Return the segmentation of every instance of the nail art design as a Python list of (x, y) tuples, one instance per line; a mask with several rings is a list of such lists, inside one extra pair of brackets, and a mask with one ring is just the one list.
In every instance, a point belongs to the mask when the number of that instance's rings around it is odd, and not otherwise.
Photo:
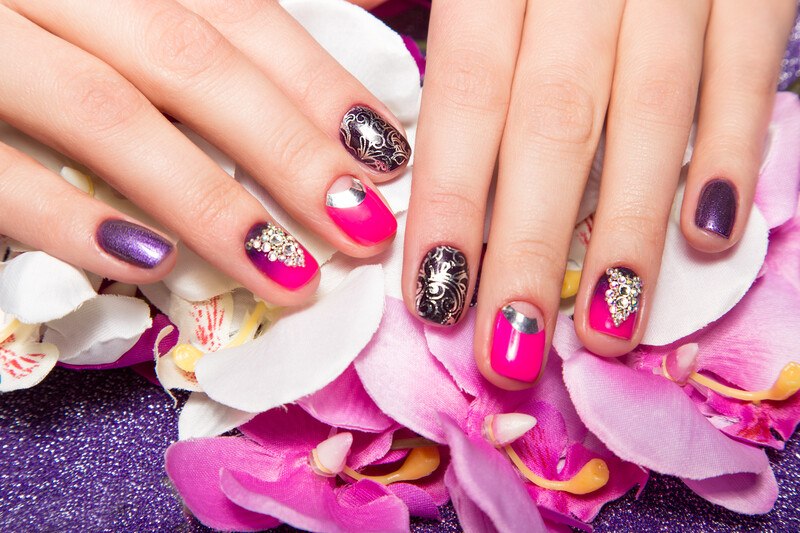
[(411, 151), (409, 143), (401, 133), (373, 110), (364, 106), (354, 106), (343, 116), (340, 128), (340, 139), (347, 150), (357, 159), (368, 166), (380, 172), (389, 172), (401, 166), (408, 161)]
[[(525, 382), (533, 382), (538, 378), (545, 363), (545, 333), (541, 325), (542, 318), (540, 312), (531, 304), (514, 302), (503, 307), (497, 314), (496, 318), (490, 358), (492, 369), (500, 375), (509, 378)], [(530, 314), (535, 316), (529, 316), (516, 309), (514, 305), (523, 309)]]
[(278, 283), (289, 289), (296, 289), (304, 285), (313, 278), (318, 269), (318, 265), (314, 259), (295, 239), (283, 229), (269, 222), (254, 225), (246, 236), (244, 247), (249, 258), (259, 270)]
[(698, 203), (695, 216), (695, 223), (697, 227), (719, 235), (725, 239), (729, 239), (735, 222), (737, 206), (736, 192), (729, 181), (721, 179), (715, 179), (708, 182), (702, 190)]
[(149, 269), (156, 268), (173, 250), (172, 244), (159, 235), (144, 227), (124, 220), (106, 220), (97, 227), (96, 239), (101, 248), (111, 255), (121, 260), (138, 267)]
[(415, 305), (417, 313), (421, 318), (440, 325), (452, 325), (456, 323), (461, 315), (465, 306), (469, 279), (467, 263), (465, 255), (454, 247), (443, 245), (434, 248), (427, 253), (421, 264), (418, 275)]
[(372, 245), (380, 242), (394, 235), (397, 229), (397, 223), (393, 214), (374, 191), (364, 186), (362, 182), (353, 176), (343, 176), (336, 180), (328, 191), (326, 201), (326, 209), (329, 215), (336, 224), (356, 242), (366, 245)]
[(608, 268), (603, 277), (598, 282), (590, 306), (589, 318), (591, 327), (596, 330), (618, 338), (628, 339), (632, 337), (643, 288), (641, 280), (632, 270), (622, 267)]

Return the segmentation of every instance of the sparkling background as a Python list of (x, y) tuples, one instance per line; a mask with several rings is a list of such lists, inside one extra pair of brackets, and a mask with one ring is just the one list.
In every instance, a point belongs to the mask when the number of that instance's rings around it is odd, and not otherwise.
[[(165, 393), (129, 370), (75, 372), (58, 368), (36, 388), (0, 396), (0, 532), (43, 532), (48, 531), (210, 532), (184, 512), (163, 470), (163, 452), (177, 437), (177, 410)], [(772, 513), (758, 517), (739, 516), (703, 501), (676, 479), (654, 475), (638, 502), (631, 494), (607, 506), (593, 524), (598, 532), (637, 531), (800, 531), (800, 442), (794, 437), (783, 452), (769, 454), (780, 485), (780, 497)], [(460, 532), (452, 507), (443, 507), (444, 523), (415, 522), (414, 532)], [(295, 531), (286, 526), (277, 531)]]

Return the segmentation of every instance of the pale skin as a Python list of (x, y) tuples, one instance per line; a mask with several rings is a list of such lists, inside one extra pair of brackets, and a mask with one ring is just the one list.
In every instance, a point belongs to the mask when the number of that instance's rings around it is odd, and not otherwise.
[[(591, 161), (604, 126), (608, 132), (600, 202), (576, 304), (575, 325), (583, 344), (600, 355), (619, 356), (638, 344), (647, 321), (647, 296), (656, 286), (667, 218), (692, 120), (698, 116), (697, 140), (681, 215), (682, 230), (690, 246), (714, 254), (737, 244), (750, 210), (780, 60), (795, 13), (796, 1), (698, 0), (608, 0), (588, 2), (548, 0), (482, 0), (434, 0), (431, 20), (428, 67), (418, 131), (411, 205), (406, 233), (403, 287), (407, 305), (413, 312), (417, 274), (422, 257), (433, 245), (450, 244), (463, 251), (470, 266), (468, 301), (471, 297), (480, 260), (487, 195), (497, 166), (497, 189), (478, 302), (475, 349), (478, 366), (491, 382), (511, 390), (532, 385), (497, 375), (488, 363), (493, 321), (498, 309), (510, 301), (522, 301), (541, 311), (548, 347), (553, 333), (570, 237)], [(177, 130), (163, 113), (186, 123), (245, 167), (291, 215), (349, 256), (368, 257), (385, 250), (392, 238), (369, 246), (352, 241), (325, 213), (325, 192), (338, 177), (352, 174), (367, 186), (397, 177), (403, 167), (379, 173), (353, 159), (338, 141), (341, 116), (354, 104), (367, 105), (402, 132), (392, 113), (328, 55), (274, 0), (169, 0), (97, 2), (90, 0), (0, 0), (0, 71), (7, 73), (0, 87), (0, 118), (88, 166), (209, 262), (266, 300), (279, 305), (298, 305), (312, 296), (319, 279), (291, 291), (260, 274), (245, 258), (241, 239), (253, 223), (272, 219), (262, 206)], [(94, 237), (99, 223), (110, 218), (138, 222), (87, 196), (12, 148), (0, 145), (0, 233), (103, 276), (132, 283), (150, 283), (162, 278), (175, 264), (175, 252), (152, 269), (137, 268), (102, 251)], [(615, 263), (633, 268), (645, 282), (639, 322), (629, 341), (600, 334), (587, 326), (587, 309), (598, 275)], [(738, 212), (729, 238), (721, 238), (694, 225), (699, 193), (710, 178), (723, 176), (738, 192)], [(381, 2), (361, 0), (367, 8)]]

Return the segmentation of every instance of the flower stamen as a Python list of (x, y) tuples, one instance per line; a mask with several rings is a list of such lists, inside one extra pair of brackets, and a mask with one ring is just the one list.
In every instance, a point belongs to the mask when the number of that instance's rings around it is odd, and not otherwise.
[(364, 475), (345, 465), (342, 471), (350, 477), (356, 480), (369, 479), (385, 485), (398, 482), (413, 481), (424, 478), (436, 471), (440, 464), (440, 455), (438, 446), (425, 446), (412, 448), (399, 469), (384, 475)]
[(262, 302), (258, 302), (253, 310), (244, 322), (235, 336), (224, 348), (228, 348), (238, 346), (244, 343), (252, 338), (261, 322), (262, 318), (265, 314), (267, 310), (266, 305)]
[(675, 352), (662, 358), (662, 371), (665, 377), (677, 383), (682, 384), (690, 381), (714, 391), (723, 396), (734, 399), (751, 402), (759, 406), (761, 401), (782, 401), (788, 399), (800, 390), (800, 363), (793, 361), (784, 366), (776, 380), (770, 388), (758, 391), (748, 391), (725, 385), (709, 377), (694, 371), (689, 372), (686, 379), (680, 379), (672, 376), (668, 369), (670, 366), (675, 367), (667, 358), (674, 357)]
[(527, 467), (512, 447), (508, 445), (503, 448), (511, 461), (525, 478), (534, 484), (545, 489), (566, 492), (577, 495), (584, 495), (600, 489), (608, 483), (609, 477), (609, 470), (605, 461), (598, 458), (593, 458), (585, 464), (576, 475), (567, 480), (557, 481), (544, 478), (536, 474)]

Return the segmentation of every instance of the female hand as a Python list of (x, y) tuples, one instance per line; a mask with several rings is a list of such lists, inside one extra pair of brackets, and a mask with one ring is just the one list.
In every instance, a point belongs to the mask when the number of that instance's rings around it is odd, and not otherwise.
[(406, 305), (423, 319), (442, 325), (456, 324), (470, 300), (481, 260), (486, 202), (497, 161), (497, 184), (488, 243), (483, 260), (474, 347), (479, 368), (490, 381), (504, 388), (530, 387), (544, 365), (555, 325), (568, 249), (580, 201), (604, 123), (607, 134), (600, 197), (575, 307), (575, 327), (583, 344), (600, 355), (617, 356), (635, 348), (647, 324), (648, 299), (656, 286), (667, 222), (692, 122), (697, 110), (698, 130), (681, 213), (681, 228), (689, 244), (702, 252), (719, 253), (735, 245), (745, 228), (753, 198), (780, 62), (797, 7), (795, 0), (756, 3), (743, 0), (607, 0), (596, 2), (549, 0), (514, 0), (502, 4), (472, 0), (435, 0), (431, 16), (427, 75), (418, 132), (412, 196), (406, 235), (403, 286)]
[[(174, 127), (162, 112), (186, 124), (244, 166), (292, 216), (345, 253), (362, 258), (383, 251), (395, 233), (396, 222), (372, 183), (393, 178), (408, 160), (410, 150), (398, 122), (381, 103), (341, 67), (275, 1), (171, 0), (96, 2), (89, 0), (4, 0), (0, 2), (0, 73), (0, 118), (84, 164), (161, 223), (207, 261), (265, 299), (279, 305), (297, 304), (312, 294), (319, 279), (316, 260), (271, 220), (262, 205)], [(170, 239), (87, 195), (12, 148), (0, 146), (0, 232), (64, 260), (112, 279), (143, 284), (162, 278), (176, 262)]]

